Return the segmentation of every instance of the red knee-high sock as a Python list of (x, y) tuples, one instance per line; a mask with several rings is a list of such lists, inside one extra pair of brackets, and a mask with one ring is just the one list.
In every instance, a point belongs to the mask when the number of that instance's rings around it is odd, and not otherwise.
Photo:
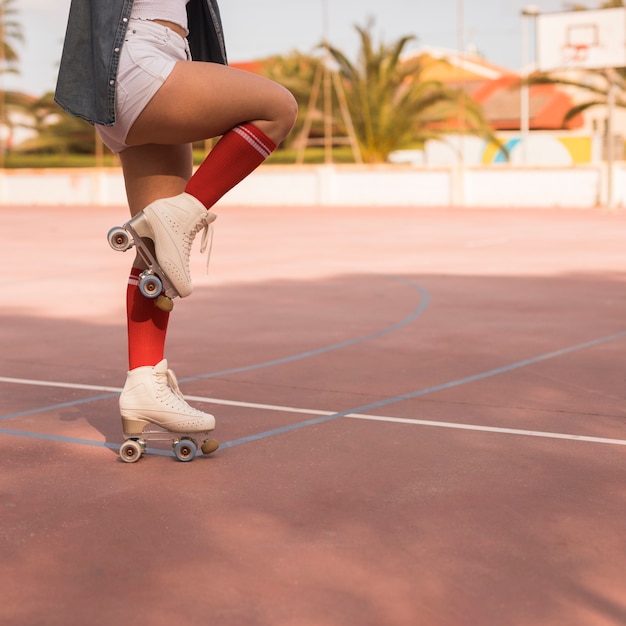
[(138, 277), (143, 270), (132, 267), (127, 289), (127, 317), (129, 368), (131, 370), (141, 366), (154, 366), (164, 358), (164, 348), (169, 317), (169, 313), (163, 311), (156, 306), (154, 300), (144, 297), (139, 290), (138, 283)]
[(185, 191), (203, 203), (208, 209), (212, 206), (228, 191), (240, 182), (260, 165), (276, 148), (276, 144), (254, 125), (248, 123), (236, 127), (228, 132), (222, 137), (211, 151), (187, 184)]

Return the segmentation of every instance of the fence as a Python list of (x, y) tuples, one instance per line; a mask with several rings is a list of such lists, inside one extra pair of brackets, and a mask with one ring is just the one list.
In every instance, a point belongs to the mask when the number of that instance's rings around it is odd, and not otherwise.
[[(626, 205), (626, 163), (617, 163), (610, 172), (605, 164), (550, 168), (501, 166), (479, 167), (421, 167), (398, 165), (364, 166), (345, 165), (297, 166), (264, 165), (229, 193), (220, 202), (225, 205), (276, 206), (436, 206), (497, 207), (553, 207), (586, 208), (601, 206), (618, 207)], [(0, 170), (0, 205), (7, 206), (50, 205), (123, 205), (126, 200), (121, 170), (117, 168), (89, 169)]]

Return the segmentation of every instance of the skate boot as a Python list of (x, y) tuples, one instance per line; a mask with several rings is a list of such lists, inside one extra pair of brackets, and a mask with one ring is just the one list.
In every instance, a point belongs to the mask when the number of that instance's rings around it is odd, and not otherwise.
[(203, 229), (201, 252), (206, 250), (210, 224), (216, 219), (216, 215), (207, 211), (202, 203), (189, 194), (183, 193), (177, 196), (158, 200), (150, 204), (127, 223), (140, 238), (150, 238), (154, 243), (157, 262), (178, 295), (182, 298), (192, 294), (192, 284), (189, 267), (190, 252), (195, 236)]
[(146, 448), (146, 440), (171, 440), (175, 454), (180, 460), (187, 461), (192, 460), (196, 453), (198, 445), (195, 436), (203, 440), (201, 448), (203, 453), (208, 454), (215, 451), (219, 445), (215, 440), (210, 438), (210, 433), (215, 427), (215, 418), (211, 415), (191, 407), (185, 400), (180, 390), (174, 373), (168, 368), (165, 358), (155, 366), (143, 366), (130, 371), (119, 400), (124, 435), (127, 440), (120, 449), (120, 457), (127, 462), (133, 462), (139, 459)]

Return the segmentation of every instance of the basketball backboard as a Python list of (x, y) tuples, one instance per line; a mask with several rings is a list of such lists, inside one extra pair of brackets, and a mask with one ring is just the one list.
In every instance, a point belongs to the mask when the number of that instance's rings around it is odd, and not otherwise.
[(602, 69), (626, 66), (626, 8), (614, 8), (610, 9), (575, 11), (540, 14), (536, 17), (537, 66), (540, 71), (552, 71), (573, 68)]

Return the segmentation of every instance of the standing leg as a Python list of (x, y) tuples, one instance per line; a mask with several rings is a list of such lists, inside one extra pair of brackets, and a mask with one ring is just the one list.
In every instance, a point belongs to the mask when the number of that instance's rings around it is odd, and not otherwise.
[[(146, 425), (152, 423), (171, 431), (190, 432), (207, 432), (215, 429), (215, 418), (188, 405), (179, 390), (175, 378), (163, 356), (168, 324), (170, 314), (155, 306), (155, 301), (141, 296), (137, 284), (137, 277), (145, 268), (143, 261), (138, 257), (132, 267), (127, 290), (127, 311), (129, 372), (120, 400), (123, 429), (126, 436), (139, 436)], [(120, 153), (131, 214), (136, 215), (142, 207), (160, 197), (181, 193), (191, 174), (191, 145), (156, 146), (146, 145), (129, 148)], [(203, 446), (205, 452), (217, 450), (217, 442), (213, 440)]]
[(134, 146), (122, 151), (119, 155), (121, 161), (131, 215), (134, 216), (149, 204), (158, 199), (179, 194), (184, 190), (192, 174), (192, 152), (190, 144), (177, 144), (169, 145), (147, 144)]
[[(142, 208), (159, 198), (177, 195), (183, 191), (191, 174), (191, 145), (162, 146), (158, 145), (145, 145), (130, 148), (120, 153), (129, 204), (132, 215), (136, 215)], [(138, 286), (138, 276), (146, 267), (141, 257), (137, 256), (132, 266), (127, 289), (127, 318), (129, 369), (147, 365), (154, 366), (164, 358), (164, 350), (169, 314), (155, 306), (154, 300), (146, 298), (140, 293)]]

